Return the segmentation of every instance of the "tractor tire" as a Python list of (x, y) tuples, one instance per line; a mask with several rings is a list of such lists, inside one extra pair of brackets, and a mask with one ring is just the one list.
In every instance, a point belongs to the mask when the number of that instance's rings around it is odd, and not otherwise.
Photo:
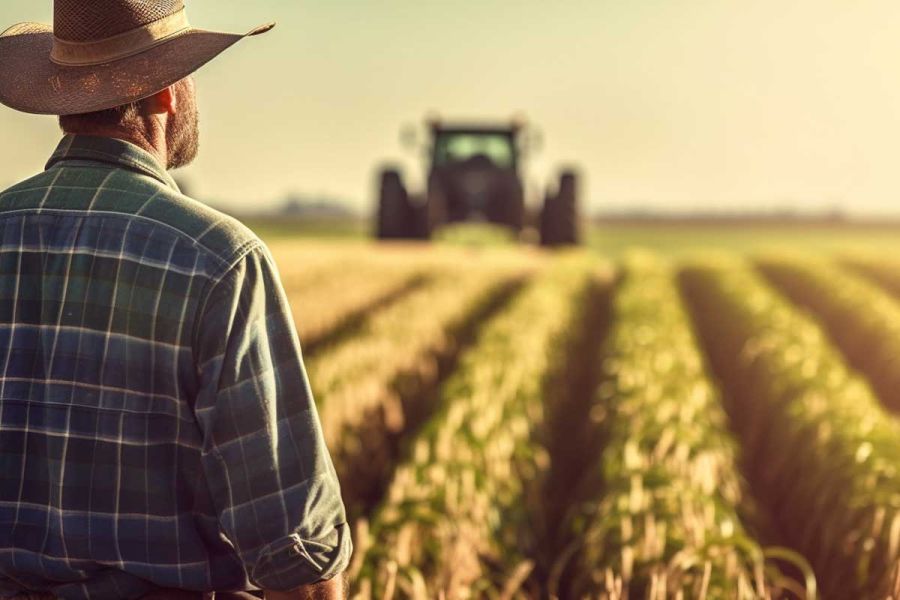
[(559, 226), (559, 234), (562, 245), (577, 245), (579, 241), (578, 186), (578, 178), (574, 172), (568, 171), (561, 175), (558, 197), (560, 221)]
[(543, 246), (552, 246), (554, 238), (554, 223), (553, 218), (555, 214), (555, 204), (556, 196), (548, 191), (545, 196), (543, 204), (539, 217), (539, 222), (540, 244)]
[(381, 172), (378, 199), (377, 226), (376, 235), (377, 239), (403, 239), (413, 237), (412, 217), (408, 194), (398, 170), (386, 169)]
[(540, 221), (541, 245), (550, 247), (572, 245), (579, 244), (577, 188), (577, 174), (567, 171), (561, 175), (557, 194), (547, 194)]

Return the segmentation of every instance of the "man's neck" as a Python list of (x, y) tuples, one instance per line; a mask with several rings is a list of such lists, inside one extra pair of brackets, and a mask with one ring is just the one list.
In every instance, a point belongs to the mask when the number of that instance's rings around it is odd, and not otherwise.
[(165, 134), (159, 131), (157, 127), (150, 126), (144, 128), (144, 131), (135, 131), (122, 128), (112, 127), (106, 128), (98, 127), (82, 130), (65, 131), (67, 134), (114, 138), (128, 142), (150, 153), (163, 167), (168, 168), (168, 154)]

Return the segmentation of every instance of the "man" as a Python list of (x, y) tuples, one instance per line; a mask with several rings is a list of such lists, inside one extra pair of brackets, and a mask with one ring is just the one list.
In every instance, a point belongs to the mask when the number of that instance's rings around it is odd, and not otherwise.
[(274, 599), (344, 597), (351, 544), (339, 487), (309, 390), (290, 311), (271, 256), (258, 238), (237, 222), (182, 195), (166, 170), (189, 164), (197, 152), (197, 115), (192, 72), (245, 36), (195, 30), (189, 26), (181, 0), (55, 0), (54, 27), (21, 24), (0, 35), (0, 102), (20, 111), (58, 115), (66, 135), (42, 173), (0, 194), (0, 597), (40, 593), (61, 598), (242, 598), (258, 588)]

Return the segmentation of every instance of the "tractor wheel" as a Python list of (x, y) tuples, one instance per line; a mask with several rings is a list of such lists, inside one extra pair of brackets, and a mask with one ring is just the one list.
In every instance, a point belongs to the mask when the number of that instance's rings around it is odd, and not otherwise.
[(411, 211), (407, 192), (398, 171), (391, 169), (386, 169), (381, 173), (380, 181), (376, 236), (380, 239), (399, 239), (412, 237)]
[(548, 194), (541, 216), (541, 244), (545, 246), (551, 246), (574, 245), (579, 243), (577, 199), (577, 175), (572, 172), (564, 172), (561, 176), (558, 190), (556, 194)]
[(540, 214), (540, 242), (542, 246), (553, 246), (557, 245), (558, 233), (557, 196), (548, 191), (545, 197), (544, 204)]
[(561, 243), (565, 245), (575, 245), (579, 243), (578, 216), (578, 186), (577, 175), (573, 172), (566, 172), (561, 175), (558, 199), (559, 204), (558, 208), (560, 217), (559, 232)]

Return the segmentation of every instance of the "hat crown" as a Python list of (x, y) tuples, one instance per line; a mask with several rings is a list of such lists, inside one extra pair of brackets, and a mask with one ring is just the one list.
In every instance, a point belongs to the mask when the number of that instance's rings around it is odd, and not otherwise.
[(54, 0), (54, 35), (59, 39), (72, 42), (87, 42), (106, 39), (144, 26), (179, 12), (184, 8), (183, 0), (90, 0)]

